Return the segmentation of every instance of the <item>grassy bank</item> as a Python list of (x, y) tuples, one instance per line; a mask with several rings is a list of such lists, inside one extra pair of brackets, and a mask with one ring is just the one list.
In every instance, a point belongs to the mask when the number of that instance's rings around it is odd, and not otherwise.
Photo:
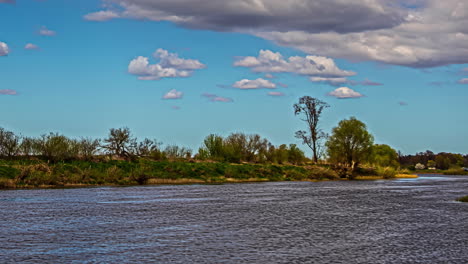
[(317, 166), (297, 166), (265, 164), (261, 165), (251, 164), (238, 164), (203, 162), (173, 161), (151, 161), (142, 159), (134, 162), (122, 161), (90, 162), (78, 161), (64, 163), (50, 164), (39, 161), (0, 161), (0, 188), (27, 188), (108, 185), (164, 184), (209, 183), (267, 181), (299, 181), (332, 179), (339, 179), (337, 173), (330, 169)]

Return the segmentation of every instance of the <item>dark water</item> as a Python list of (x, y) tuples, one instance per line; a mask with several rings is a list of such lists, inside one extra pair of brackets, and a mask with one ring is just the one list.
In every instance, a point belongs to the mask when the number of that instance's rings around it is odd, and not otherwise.
[(329, 182), (291, 182), (247, 184), (136, 187), (0, 191), (0, 263), (175, 263), (468, 263), (468, 203), (453, 202), (458, 197), (468, 195), (468, 177), (456, 176), (445, 177), (427, 176), (422, 178), (388, 181)]

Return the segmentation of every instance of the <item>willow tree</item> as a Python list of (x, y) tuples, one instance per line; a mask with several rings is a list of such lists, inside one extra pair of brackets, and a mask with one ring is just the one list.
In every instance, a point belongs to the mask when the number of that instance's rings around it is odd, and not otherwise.
[(296, 137), (303, 140), (303, 144), (307, 145), (311, 149), (313, 153), (313, 161), (317, 163), (320, 150), (320, 140), (326, 137), (326, 134), (319, 128), (319, 123), (323, 109), (330, 107), (327, 103), (315, 98), (308, 96), (304, 96), (299, 99), (299, 103), (294, 104), (294, 109), (295, 115), (300, 115), (302, 120), (307, 123), (308, 131), (301, 130), (296, 132)]

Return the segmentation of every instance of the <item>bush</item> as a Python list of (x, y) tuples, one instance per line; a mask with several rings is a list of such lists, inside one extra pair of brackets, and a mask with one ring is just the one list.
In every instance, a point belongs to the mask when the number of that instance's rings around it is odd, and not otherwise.
[(388, 179), (395, 178), (396, 174), (396, 170), (394, 168), (390, 167), (378, 167), (376, 171), (377, 171), (377, 175), (382, 176), (383, 176), (384, 179)]

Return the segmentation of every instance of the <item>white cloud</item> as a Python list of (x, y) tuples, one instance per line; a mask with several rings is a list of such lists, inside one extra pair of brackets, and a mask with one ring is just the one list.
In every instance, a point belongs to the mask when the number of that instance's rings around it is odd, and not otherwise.
[(327, 57), (315, 56), (310, 55), (305, 57), (293, 56), (286, 59), (278, 52), (273, 52), (269, 50), (260, 50), (259, 54), (256, 58), (251, 56), (240, 58), (234, 62), (234, 66), (251, 68), (255, 72), (264, 72), (269, 73), (273, 72), (278, 73), (293, 73), (308, 76), (333, 77), (341, 77), (352, 76), (356, 74), (355, 72), (343, 70), (339, 69), (333, 60)]
[(216, 95), (216, 94), (205, 93), (201, 95), (207, 98), (212, 102), (233, 102), (233, 99), (231, 98), (224, 97)]
[(457, 82), (460, 84), (468, 84), (468, 78), (464, 78), (460, 80)]
[(183, 92), (178, 91), (175, 89), (173, 89), (171, 90), (165, 94), (162, 98), (165, 99), (181, 99), (183, 96)]
[(155, 59), (160, 61), (156, 64), (150, 64), (148, 57), (139, 56), (131, 61), (128, 67), (128, 71), (130, 74), (137, 75), (139, 80), (158, 80), (162, 78), (175, 77), (189, 77), (196, 70), (206, 68), (206, 66), (197, 60), (179, 58), (177, 54), (170, 53), (163, 49), (158, 49), (153, 55)]
[(325, 31), (314, 33), (301, 30), (293, 30), (285, 32), (277, 31), (267, 31), (253, 33), (259, 36), (271, 40), (280, 45), (296, 48), (307, 53), (318, 54), (357, 61), (376, 61), (384, 63), (420, 68), (431, 67), (454, 64), (468, 63), (468, 11), (468, 3), (464, 0), (427, 0), (424, 5), (419, 8), (410, 10), (404, 22), (397, 26), (383, 29), (344, 33), (338, 33), (330, 31)]
[(184, 27), (222, 31), (232, 31), (250, 34), (270, 40), (279, 45), (296, 48), (306, 53), (335, 58), (342, 58), (354, 61), (375, 61), (383, 63), (419, 68), (468, 63), (468, 3), (464, 0), (355, 0), (351, 1), (339, 0), (245, 0), (240, 1), (224, 0), (177, 0), (105, 0), (109, 9), (100, 12), (117, 12), (111, 10), (120, 10), (116, 15), (121, 18), (160, 21), (169, 21)]
[(9, 89), (0, 89), (0, 95), (17, 95), (17, 92), (15, 90)]
[(268, 95), (277, 97), (280, 96), (285, 96), (285, 94), (281, 92), (268, 92)]
[(113, 11), (107, 10), (103, 11), (100, 11), (88, 14), (84, 16), (84, 19), (90, 21), (100, 21), (98, 22), (107, 21), (115, 18), (119, 18), (120, 16), (119, 14)]
[(312, 77), (309, 79), (313, 82), (327, 83), (331, 85), (340, 85), (348, 83), (349, 81), (347, 78), (343, 77), (332, 78), (322, 77)]
[(24, 48), (28, 50), (38, 50), (40, 49), (39, 46), (36, 45), (31, 43), (27, 43), (29, 44), (26, 44)]
[(269, 73), (268, 73), (263, 76), (266, 78), (271, 79), (275, 78), (275, 76)]
[(262, 79), (263, 78), (259, 78), (255, 80), (244, 79), (236, 82), (232, 85), (234, 88), (243, 89), (261, 89), (259, 88), (275, 89), (277, 85), (273, 83), (268, 80)]
[(330, 96), (332, 96), (341, 99), (356, 98), (363, 97), (363, 95), (347, 87), (340, 87), (329, 93), (327, 94)]
[(56, 32), (52, 30), (48, 29), (44, 26), (37, 32), (41, 35), (44, 36), (55, 36), (56, 34)]
[(9, 48), (7, 44), (3, 42), (0, 42), (0, 56), (5, 56), (9, 54)]

